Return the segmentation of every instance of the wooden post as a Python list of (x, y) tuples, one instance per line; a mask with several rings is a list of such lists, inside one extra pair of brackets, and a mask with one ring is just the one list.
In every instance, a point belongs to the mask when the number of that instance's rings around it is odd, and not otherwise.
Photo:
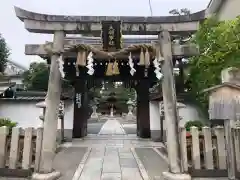
[(30, 168), (32, 161), (32, 139), (33, 135), (34, 131), (33, 133), (33, 128), (26, 128), (25, 131), (24, 136), (25, 134), (24, 139), (24, 146), (23, 150), (22, 167), (24, 169), (30, 169)]
[(220, 126), (218, 126), (214, 128), (214, 131), (217, 138), (216, 137), (217, 141), (217, 148), (218, 154), (217, 152), (218, 160), (218, 168), (221, 169), (227, 169), (226, 166), (226, 157), (225, 142), (224, 131), (224, 127)]
[(7, 151), (7, 137), (9, 133), (9, 128), (5, 126), (1, 127), (0, 128), (0, 145), (1, 143), (0, 150), (0, 168), (5, 168), (5, 162), (7, 153), (6, 149)]
[(138, 137), (139, 135), (139, 122), (140, 118), (139, 111), (140, 105), (139, 94), (137, 86), (135, 89), (137, 94), (137, 98), (136, 109), (136, 119), (137, 123), (136, 121), (137, 127), (136, 129), (137, 133), (136, 131)]
[(36, 136), (36, 145), (35, 160), (35, 165), (34, 170), (35, 172), (39, 172), (41, 156), (42, 143), (43, 135), (43, 128), (38, 128), (36, 134), (37, 138)]
[(73, 138), (81, 138), (85, 136), (86, 134), (85, 115), (83, 115), (87, 112), (84, 112), (84, 97), (86, 83), (85, 79), (81, 78), (77, 78), (75, 84), (75, 91), (74, 108), (74, 112), (73, 129)]
[(225, 136), (226, 148), (227, 162), (228, 178), (230, 180), (234, 180), (236, 179), (235, 175), (236, 171), (235, 158), (235, 150), (234, 145), (231, 126), (230, 120), (224, 120)]
[(18, 158), (19, 154), (19, 143), (20, 133), (22, 130), (22, 129), (18, 127), (14, 127), (13, 129), (12, 127), (12, 133), (11, 140), (10, 151), (9, 164), (9, 168), (12, 169), (16, 169), (17, 167)]
[(60, 118), (61, 122), (61, 143), (63, 143), (65, 139), (64, 134), (64, 128), (65, 130), (64, 125), (64, 116), (63, 116)]
[(138, 88), (138, 125), (138, 133), (139, 137), (144, 138), (150, 138), (151, 133), (150, 132), (150, 123), (149, 106), (149, 80), (147, 79), (141, 79), (143, 80), (139, 81), (137, 88)]
[[(56, 144), (57, 135), (58, 115), (59, 107), (61, 92), (61, 77), (59, 69), (57, 60), (59, 59), (60, 55), (58, 54), (53, 54), (51, 58), (50, 75), (49, 74), (48, 90), (46, 100), (46, 111), (44, 121), (43, 142), (42, 147), (40, 172), (45, 173), (49, 173), (53, 171), (53, 160), (55, 156)], [(63, 50), (64, 46), (65, 33), (62, 31), (56, 31), (54, 34), (53, 46), (53, 50), (57, 52)]]
[(167, 129), (166, 127), (167, 146), (170, 172), (173, 173), (181, 173), (180, 162), (179, 163), (180, 157), (180, 146), (179, 142), (178, 123), (176, 100), (175, 83), (173, 72), (172, 51), (170, 35), (168, 31), (162, 31), (159, 36), (160, 51), (164, 58), (164, 62), (162, 68), (163, 77), (162, 86), (163, 99), (164, 103), (165, 122)]
[(184, 92), (184, 75), (183, 64), (182, 59), (180, 59), (178, 60), (179, 64), (179, 82), (180, 80), (179, 84), (180, 88), (179, 86), (179, 90), (181, 93)]
[(164, 122), (163, 124), (164, 118), (164, 112), (162, 111), (163, 107), (163, 105), (160, 101), (159, 103), (159, 107), (160, 117), (160, 129), (161, 127), (160, 131), (161, 130), (160, 134), (161, 132), (160, 137), (160, 141), (164, 143), (165, 143), (164, 134)]

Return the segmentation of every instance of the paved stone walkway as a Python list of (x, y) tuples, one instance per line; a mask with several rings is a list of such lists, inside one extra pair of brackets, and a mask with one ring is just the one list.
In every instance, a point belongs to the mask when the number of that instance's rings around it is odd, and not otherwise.
[(76, 172), (83, 170), (80, 176), (79, 180), (113, 180), (122, 180), (122, 179), (126, 180), (135, 179), (142, 180), (139, 169), (131, 149), (127, 148), (117, 148), (107, 147), (103, 148), (92, 148), (90, 153), (82, 170), (80, 167)]
[[(141, 180), (150, 179), (152, 175), (156, 175), (148, 172), (149, 169), (145, 169), (144, 165), (141, 160), (146, 157), (150, 157), (154, 158), (160, 156), (151, 148), (158, 148), (163, 146), (162, 143), (151, 142), (150, 140), (141, 140), (135, 136), (123, 135), (93, 135), (85, 138), (81, 140), (75, 140), (71, 142), (63, 144), (63, 147), (68, 148), (75, 148), (88, 147), (88, 148), (74, 175), (73, 180), (134, 180), (132, 179)], [(143, 153), (138, 153), (138, 148), (146, 149)], [(160, 170), (158, 175), (160, 175), (162, 171), (158, 168)], [(166, 164), (164, 161), (160, 163)], [(158, 164), (156, 164), (156, 169), (157, 168)]]
[[(66, 143), (62, 145), (65, 148), (83, 148), (88, 147), (88, 149), (83, 157), (76, 170), (72, 180), (143, 180), (153, 179), (156, 176), (160, 176), (161, 174), (167, 167), (166, 163), (153, 148), (157, 149), (163, 147), (162, 143), (153, 142), (149, 140), (143, 139), (138, 138), (136, 135), (128, 134), (125, 132), (124, 128), (135, 129), (136, 125), (129, 124), (125, 125), (120, 123), (117, 119), (108, 119), (102, 127), (98, 135), (89, 135), (83, 139), (76, 139), (71, 142)], [(65, 179), (67, 179), (65, 174)]]
[(109, 119), (102, 127), (99, 133), (101, 135), (113, 135), (117, 134), (118, 135), (122, 135), (126, 134), (124, 130), (118, 120), (114, 119)]

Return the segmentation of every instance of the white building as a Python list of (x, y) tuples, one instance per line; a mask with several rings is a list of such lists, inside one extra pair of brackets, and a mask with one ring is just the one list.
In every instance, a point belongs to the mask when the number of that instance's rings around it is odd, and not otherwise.
[(206, 11), (206, 16), (208, 17), (214, 14), (218, 17), (219, 20), (230, 20), (235, 18), (240, 15), (240, 1), (238, 0), (211, 0), (208, 5)]
[(4, 76), (6, 76), (9, 80), (9, 82), (17, 84), (14, 86), (17, 88), (23, 88), (23, 84), (22, 82), (23, 78), (22, 76), (23, 72), (27, 70), (25, 67), (17, 63), (10, 60), (8, 60), (7, 63), (6, 68), (4, 72)]

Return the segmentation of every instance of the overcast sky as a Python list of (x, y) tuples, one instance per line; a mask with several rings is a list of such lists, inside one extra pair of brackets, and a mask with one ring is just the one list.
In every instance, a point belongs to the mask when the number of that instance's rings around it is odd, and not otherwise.
[[(25, 44), (34, 44), (43, 43), (46, 41), (52, 41), (52, 35), (36, 34), (30, 33), (25, 30), (23, 24), (20, 20), (16, 18), (14, 10), (14, 6), (16, 6), (32, 11), (40, 13), (54, 14), (69, 15), (91, 15), (96, 16), (100, 15), (115, 16), (151, 16), (148, 4), (148, 0), (79, 0), (5, 0), (1, 2), (0, 21), (0, 32), (6, 40), (8, 45), (11, 50), (11, 60), (12, 60), (27, 67), (30, 63), (39, 59), (38, 57), (32, 56), (24, 56), (24, 48)], [(154, 16), (161, 16), (168, 15), (169, 10), (174, 9), (187, 8), (194, 12), (205, 9), (210, 0), (152, 0), (152, 7)]]

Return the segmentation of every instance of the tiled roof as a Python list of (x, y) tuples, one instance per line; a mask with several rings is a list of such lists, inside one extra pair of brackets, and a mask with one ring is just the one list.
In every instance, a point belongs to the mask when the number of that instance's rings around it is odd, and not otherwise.
[(8, 79), (4, 78), (1, 77), (0, 82), (0, 95), (3, 93), (9, 88), (15, 85), (16, 83), (11, 82), (10, 83)]
[[(41, 101), (45, 100), (47, 93), (48, 92), (34, 91), (16, 91), (13, 98), (0, 98), (1, 101), (16, 101), (14, 100), (23, 101)], [(74, 95), (73, 94), (74, 91), (66, 91), (68, 92), (63, 92), (62, 95), (62, 99), (72, 99)]]
[(46, 92), (29, 91), (28, 91), (19, 91), (15, 92), (15, 93), (13, 98), (4, 98), (4, 97), (0, 99), (1, 100), (6, 100), (4, 101), (9, 100), (7, 101), (11, 100), (15, 100), (30, 101), (36, 101), (45, 100), (46, 94)]
[(214, 86), (203, 90), (202, 92), (207, 92), (214, 91), (220, 88), (228, 86), (229, 87), (230, 87), (240, 90), (240, 84), (233, 83), (229, 82), (226, 82), (219, 85), (216, 85)]

